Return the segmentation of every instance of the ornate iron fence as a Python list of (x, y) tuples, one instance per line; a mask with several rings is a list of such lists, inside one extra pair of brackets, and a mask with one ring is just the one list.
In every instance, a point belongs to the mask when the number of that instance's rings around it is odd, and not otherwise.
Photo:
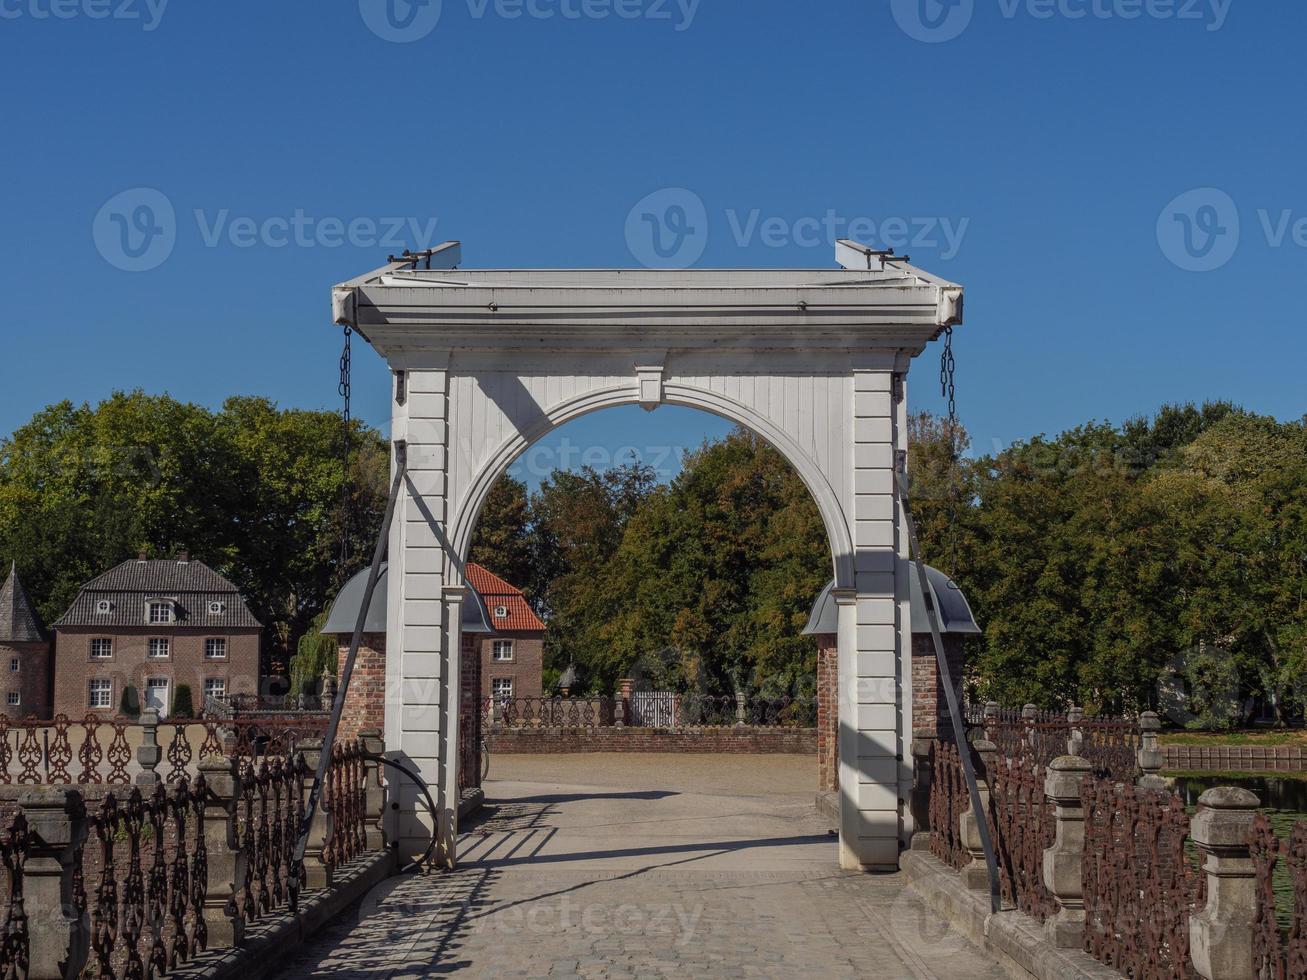
[[(207, 947), (207, 929), (203, 914), (208, 880), (204, 817), (207, 788), (202, 774), (193, 780), (179, 780), (169, 788), (157, 784), (148, 797), (135, 787), (121, 796), (113, 790), (104, 795), (90, 821), (90, 834), (74, 854), (73, 903), (78, 913), (90, 915), (94, 971), (103, 980), (141, 977), (166, 973)], [(89, 899), (85, 886), (93, 885)]]
[(0, 838), (0, 862), (4, 867), (8, 885), (3, 920), (3, 935), (0, 939), (0, 973), (6, 979), (26, 977), (29, 963), (30, 935), (23, 894), (24, 869), (31, 843), (31, 838), (25, 814), (18, 812), (10, 815), (6, 831)]
[(1190, 917), (1206, 901), (1205, 880), (1187, 846), (1190, 820), (1179, 797), (1174, 793), (1145, 789), (1107, 779), (1086, 779), (1082, 787), (1085, 827), (1082, 873), (1086, 919), (1084, 949), (1100, 962), (1137, 980), (1184, 980), (1196, 976), (1190, 957)]
[(248, 861), (243, 890), (232, 912), (251, 922), (285, 906), (297, 908), (298, 894), (291, 883), (304, 877), (292, 874), (295, 841), (304, 816), (303, 782), (310, 772), (301, 753), (292, 756), (242, 760), (237, 828), (237, 835)]
[(935, 857), (955, 870), (960, 870), (971, 858), (963, 845), (961, 837), (961, 816), (970, 809), (969, 795), (958, 750), (952, 742), (944, 741), (932, 746), (932, 778), (928, 809), (930, 850)]
[(366, 775), (363, 763), (364, 753), (359, 739), (338, 742), (333, 746), (331, 763), (327, 769), (324, 805), (330, 816), (329, 828), (324, 846), (323, 859), (328, 868), (347, 863), (363, 852), (365, 845), (365, 815)]
[(1043, 856), (1045, 849), (1053, 844), (1056, 830), (1051, 806), (1045, 794), (1045, 766), (1029, 755), (999, 758), (992, 777), (990, 826), (992, 830), (1004, 899), (1041, 923), (1056, 911), (1056, 902), (1043, 883)]
[(735, 726), (814, 728), (816, 724), (817, 698), (780, 698), (726, 696), (668, 692), (635, 692), (628, 701), (612, 697), (566, 698), (524, 697), (483, 699), (482, 709), (491, 724), (513, 729), (545, 728), (587, 730), (623, 724), (630, 727), (670, 728), (728, 727)]
[[(1265, 813), (1258, 813), (1248, 840), (1256, 877), (1256, 907), (1253, 938), (1253, 970), (1258, 980), (1307, 980), (1307, 821), (1296, 821), (1287, 840), (1280, 839)], [(1283, 890), (1278, 888), (1280, 875), (1284, 875)]]

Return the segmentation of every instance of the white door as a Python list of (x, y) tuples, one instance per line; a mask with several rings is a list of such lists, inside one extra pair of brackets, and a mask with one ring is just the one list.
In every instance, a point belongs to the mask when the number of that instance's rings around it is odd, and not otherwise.
[(145, 698), (145, 707), (156, 710), (161, 718), (166, 717), (168, 712), (169, 698), (169, 680), (165, 678), (149, 678), (146, 683)]

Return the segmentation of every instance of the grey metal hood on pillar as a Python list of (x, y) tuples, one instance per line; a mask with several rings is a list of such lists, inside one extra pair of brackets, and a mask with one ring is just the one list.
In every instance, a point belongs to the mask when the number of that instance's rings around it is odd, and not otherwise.
[[(941, 632), (957, 634), (978, 634), (982, 632), (976, 622), (964, 593), (946, 574), (930, 566), (925, 568), (933, 606), (940, 612)], [(837, 605), (832, 594), (834, 586), (833, 581), (826, 585), (816, 600), (808, 622), (801, 635), (835, 635), (838, 631), (838, 616)], [(914, 633), (929, 633), (926, 603), (922, 595), (917, 577), (913, 575), (909, 578), (912, 625)]]
[[(321, 633), (331, 635), (352, 635), (366, 587), (368, 569), (363, 569), (346, 583), (333, 603)], [(364, 633), (386, 633), (386, 623), (388, 584), (388, 563), (382, 563), (377, 585), (365, 620)], [(462, 603), (462, 629), (464, 633), (486, 634), (494, 632), (484, 602), (476, 590), (469, 587), (467, 599)]]

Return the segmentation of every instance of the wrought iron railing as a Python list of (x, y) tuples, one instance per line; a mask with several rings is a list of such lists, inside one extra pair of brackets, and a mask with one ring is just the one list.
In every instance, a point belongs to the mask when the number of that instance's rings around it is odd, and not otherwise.
[(1307, 980), (1307, 821), (1295, 821), (1286, 839), (1279, 837), (1267, 814), (1259, 813), (1254, 821), (1249, 841), (1250, 851), (1255, 870), (1256, 898), (1253, 939), (1253, 971), (1258, 980)]
[(1137, 980), (1184, 980), (1195, 975), (1190, 956), (1190, 919), (1206, 899), (1205, 880), (1188, 845), (1190, 818), (1180, 798), (1174, 793), (1143, 788), (1109, 779), (1087, 779), (1082, 785), (1085, 835), (1082, 874), (1086, 921), (1084, 947), (1096, 960)]
[(509, 729), (544, 729), (589, 730), (619, 725), (652, 728), (710, 728), (736, 726), (812, 728), (816, 726), (817, 698), (765, 697), (742, 697), (669, 692), (639, 692), (629, 699), (610, 697), (551, 698), (537, 697), (485, 698), (482, 703), (483, 714), (491, 725)]
[(23, 885), (26, 861), (30, 850), (31, 838), (26, 817), (21, 811), (8, 814), (6, 830), (0, 837), (0, 860), (5, 870), (7, 882), (3, 922), (3, 933), (0, 937), (0, 976), (20, 978), (27, 976), (30, 952), (30, 930), (24, 902)]
[(147, 796), (138, 788), (106, 792), (90, 818), (90, 833), (74, 853), (73, 906), (83, 916), (89, 913), (95, 974), (104, 980), (162, 975), (207, 947), (207, 927), (204, 916), (208, 874), (204, 820), (206, 784), (202, 774), (193, 780), (179, 780), (168, 788), (158, 784)]
[(961, 818), (970, 808), (969, 794), (957, 748), (951, 741), (942, 741), (932, 747), (932, 778), (928, 809), (930, 849), (933, 856), (958, 871), (970, 861), (970, 855), (963, 845), (961, 835)]
[(1056, 911), (1054, 898), (1043, 883), (1043, 852), (1054, 842), (1055, 830), (1052, 807), (1045, 794), (1046, 767), (1030, 755), (1018, 754), (1011, 757), (1000, 757), (991, 776), (991, 810), (990, 819), (1004, 900), (1042, 923)]

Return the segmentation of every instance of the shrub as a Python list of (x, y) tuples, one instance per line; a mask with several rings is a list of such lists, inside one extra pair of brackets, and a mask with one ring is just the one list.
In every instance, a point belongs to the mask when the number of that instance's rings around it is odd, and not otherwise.
[(192, 698), (191, 687), (187, 684), (180, 684), (176, 687), (171, 715), (176, 718), (193, 718), (195, 714)]
[(139, 717), (141, 710), (139, 695), (137, 689), (132, 685), (126, 685), (123, 690), (120, 701), (120, 713), (126, 717), (135, 718)]

